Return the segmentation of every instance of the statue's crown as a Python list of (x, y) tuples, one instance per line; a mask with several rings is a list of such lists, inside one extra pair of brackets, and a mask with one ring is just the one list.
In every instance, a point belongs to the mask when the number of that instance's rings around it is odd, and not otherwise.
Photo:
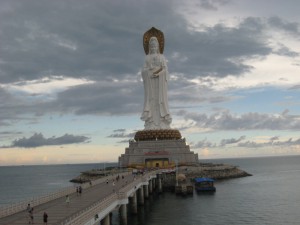
[[(164, 36), (163, 32), (159, 30), (154, 27), (148, 30), (148, 31), (144, 33), (143, 40), (143, 44), (144, 50), (147, 56), (149, 53), (149, 43), (150, 45), (152, 44), (148, 42), (150, 42), (152, 37), (155, 37), (159, 45), (159, 50), (160, 54), (163, 54), (164, 48)], [(154, 38), (153, 40), (155, 40)]]

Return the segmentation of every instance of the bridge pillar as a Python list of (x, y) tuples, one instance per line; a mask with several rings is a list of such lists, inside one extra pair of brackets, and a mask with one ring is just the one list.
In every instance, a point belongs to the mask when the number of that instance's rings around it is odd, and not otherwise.
[(144, 191), (143, 186), (141, 186), (138, 191), (138, 201), (139, 205), (144, 205)]
[(126, 204), (122, 204), (119, 209), (121, 224), (123, 225), (127, 225), (127, 206)]
[(135, 192), (132, 197), (129, 198), (130, 208), (131, 206), (131, 211), (133, 214), (137, 214), (137, 197)]
[(101, 225), (110, 225), (110, 214), (107, 214), (101, 221)]
[(149, 193), (152, 194), (153, 190), (153, 182), (151, 181), (154, 179), (149, 180)]
[[(147, 185), (145, 185), (143, 186), (144, 190), (144, 194), (145, 198), (148, 198), (149, 196), (149, 188), (148, 187), (150, 186)], [(150, 184), (150, 181), (149, 182)]]
[(159, 176), (158, 181), (158, 192), (161, 193), (162, 193), (162, 180)]

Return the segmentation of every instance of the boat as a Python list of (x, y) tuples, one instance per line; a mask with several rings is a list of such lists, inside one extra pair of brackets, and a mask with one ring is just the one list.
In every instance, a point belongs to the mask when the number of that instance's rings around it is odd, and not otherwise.
[(196, 178), (194, 179), (195, 183), (195, 190), (198, 192), (215, 192), (216, 190), (216, 188), (214, 186), (214, 179), (208, 178)]

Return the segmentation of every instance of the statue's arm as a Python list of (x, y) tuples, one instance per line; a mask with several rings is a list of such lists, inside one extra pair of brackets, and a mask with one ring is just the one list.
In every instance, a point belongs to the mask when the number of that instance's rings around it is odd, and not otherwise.
[(159, 74), (163, 69), (161, 66), (158, 70), (153, 73), (155, 75), (159, 75)]
[(166, 69), (166, 63), (165, 59), (163, 55), (161, 55), (161, 64), (160, 68), (155, 71), (154, 73), (153, 71), (153, 75), (156, 77), (159, 76), (159, 73), (164, 70)]

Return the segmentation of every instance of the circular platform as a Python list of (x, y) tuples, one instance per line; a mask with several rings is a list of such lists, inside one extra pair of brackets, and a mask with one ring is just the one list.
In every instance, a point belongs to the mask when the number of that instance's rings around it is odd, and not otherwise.
[(137, 131), (134, 138), (136, 142), (137, 141), (141, 141), (158, 140), (168, 140), (181, 139), (181, 133), (178, 131), (180, 130), (170, 129), (162, 129), (158, 130), (147, 130)]

